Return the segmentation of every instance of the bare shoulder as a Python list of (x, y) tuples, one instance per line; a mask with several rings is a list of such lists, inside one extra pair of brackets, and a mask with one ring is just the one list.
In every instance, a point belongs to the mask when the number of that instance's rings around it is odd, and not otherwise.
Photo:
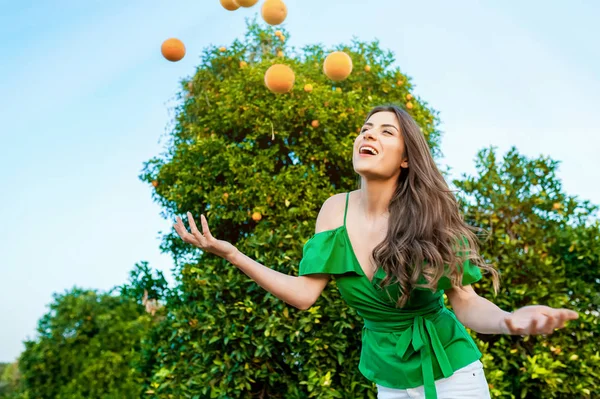
[(343, 225), (343, 218), (347, 193), (339, 193), (328, 198), (323, 204), (318, 215), (315, 228), (315, 233), (335, 229)]

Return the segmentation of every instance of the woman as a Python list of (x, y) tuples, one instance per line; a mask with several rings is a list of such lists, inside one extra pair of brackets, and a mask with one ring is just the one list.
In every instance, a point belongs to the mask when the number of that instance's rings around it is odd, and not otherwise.
[[(305, 310), (313, 305), (326, 285), (331, 275), (335, 276), (341, 295), (364, 320), (359, 369), (365, 377), (376, 383), (379, 399), (422, 398), (474, 398), (481, 399), (490, 397), (479, 350), (464, 326), (483, 334), (548, 334), (579, 316), (574, 311), (543, 306), (528, 306), (509, 313), (476, 294), (470, 285), (482, 278), (481, 270), (491, 274), (496, 292), (498, 288), (498, 273), (483, 261), (477, 250), (476, 237), (460, 215), (458, 204), (435, 164), (420, 128), (406, 112), (395, 106), (379, 106), (371, 111), (354, 143), (353, 166), (360, 179), (360, 188), (352, 192), (334, 195), (324, 203), (317, 218), (315, 235), (305, 244), (298, 277), (277, 272), (252, 260), (229, 243), (211, 236), (205, 217), (201, 216), (202, 233), (198, 229), (189, 211), (190, 234), (178, 216), (175, 230), (184, 241), (228, 260), (262, 287), (290, 305)], [(444, 306), (443, 293), (449, 298), (454, 314)]]

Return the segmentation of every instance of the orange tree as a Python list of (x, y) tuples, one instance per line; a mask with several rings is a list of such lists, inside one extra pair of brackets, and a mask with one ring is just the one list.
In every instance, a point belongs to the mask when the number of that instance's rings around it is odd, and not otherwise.
[(600, 354), (598, 314), (600, 307), (600, 224), (595, 216), (598, 208), (565, 193), (556, 175), (558, 163), (545, 157), (530, 159), (521, 155), (513, 148), (500, 161), (493, 149), (482, 150), (477, 157), (477, 175), (464, 177), (455, 181), (468, 223), (486, 230), (488, 234), (482, 240), (482, 252), (490, 263), (494, 263), (502, 274), (501, 292), (497, 297), (493, 297), (489, 281), (484, 280), (474, 287), (502, 308), (509, 310), (531, 304), (543, 304), (551, 306), (572, 308), (580, 313), (580, 319), (570, 323), (568, 327), (549, 336), (479, 336), (479, 343), (484, 353), (484, 362), (493, 397), (513, 398), (576, 398), (595, 397), (600, 383)]
[(25, 398), (102, 398), (135, 397), (140, 395), (142, 387), (142, 378), (136, 367), (136, 358), (139, 353), (142, 338), (151, 324), (140, 305), (126, 297), (89, 290), (74, 288), (60, 295), (54, 295), (54, 301), (50, 306), (50, 311), (39, 320), (36, 338), (25, 342), (25, 351), (21, 354), (18, 364), (20, 371), (19, 383), (14, 392), (14, 397)]
[[(296, 274), (303, 246), (314, 231), (314, 223), (321, 204), (334, 193), (353, 189), (357, 184), (351, 161), (351, 146), (370, 107), (391, 101), (405, 105), (423, 129), (433, 151), (437, 155), (439, 134), (435, 127), (436, 115), (413, 93), (410, 79), (393, 66), (393, 55), (381, 49), (377, 43), (356, 42), (329, 49), (314, 45), (297, 50), (288, 47), (273, 30), (250, 23), (244, 39), (224, 48), (207, 48), (194, 75), (182, 82), (182, 99), (165, 156), (147, 161), (141, 178), (156, 185), (155, 197), (171, 220), (189, 210), (198, 221), (200, 214), (206, 214), (214, 236), (227, 240), (258, 261), (285, 274)], [(300, 398), (316, 396), (323, 398), (374, 396), (371, 384), (358, 373), (361, 323), (354, 312), (346, 307), (332, 284), (312, 309), (302, 312), (273, 297), (231, 265), (211, 255), (200, 253), (172, 232), (164, 236), (163, 249), (173, 254), (178, 279), (177, 296), (170, 297), (168, 318), (153, 332), (146, 358), (152, 363), (145, 371), (149, 377), (146, 393), (158, 397), (239, 397)], [(264, 85), (264, 72), (273, 64), (284, 63), (295, 71), (295, 85), (290, 93), (275, 95)], [(334, 83), (325, 76), (321, 68), (328, 52), (345, 50), (353, 59), (353, 72), (345, 81)]]
[[(165, 296), (166, 282), (159, 271), (157, 275), (142, 261), (130, 274), (130, 281), (122, 287), (117, 287), (107, 292), (74, 288), (63, 293), (54, 295), (54, 300), (49, 306), (49, 311), (39, 320), (36, 337), (25, 341), (25, 349), (17, 362), (6, 369), (0, 377), (0, 398), (52, 398), (87, 399), (132, 398), (142, 396), (143, 376), (139, 371), (139, 360), (143, 342), (153, 324), (153, 318), (144, 311), (141, 299), (145, 289), (154, 297)], [(156, 320), (162, 317), (157, 313)]]

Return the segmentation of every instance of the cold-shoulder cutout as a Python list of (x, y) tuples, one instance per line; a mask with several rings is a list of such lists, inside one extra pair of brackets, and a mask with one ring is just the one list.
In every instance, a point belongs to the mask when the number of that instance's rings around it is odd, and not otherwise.
[(346, 194), (344, 193), (340, 193), (332, 196), (325, 200), (319, 212), (316, 222), (315, 233), (318, 233), (336, 229), (343, 224), (344, 205)]

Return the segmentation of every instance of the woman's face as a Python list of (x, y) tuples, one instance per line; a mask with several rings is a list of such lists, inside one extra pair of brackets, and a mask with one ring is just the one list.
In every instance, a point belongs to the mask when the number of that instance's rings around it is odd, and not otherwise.
[(400, 129), (399, 122), (395, 113), (387, 111), (382, 111), (374, 114), (366, 121), (355, 141), (353, 153), (353, 164), (355, 172), (364, 177), (370, 179), (384, 179), (397, 178), (400, 172), (400, 168), (408, 168), (408, 160), (404, 157), (405, 152), (404, 141)]

